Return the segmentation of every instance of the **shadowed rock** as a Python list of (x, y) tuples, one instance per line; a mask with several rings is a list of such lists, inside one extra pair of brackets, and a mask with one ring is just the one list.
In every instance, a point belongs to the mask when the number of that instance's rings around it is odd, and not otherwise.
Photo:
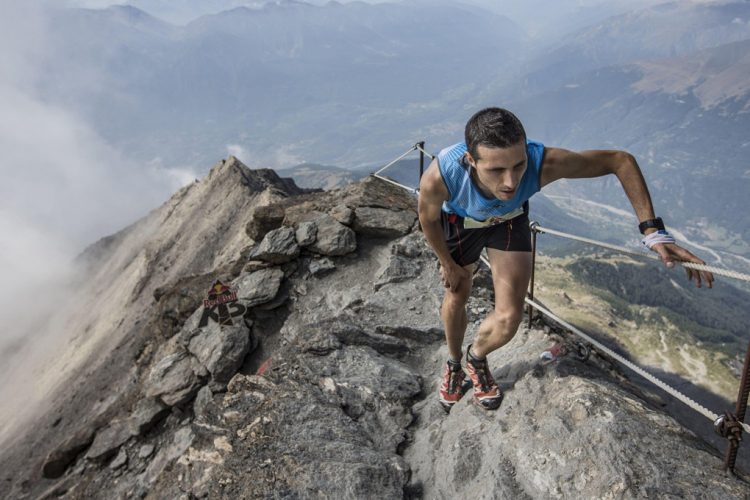
[(264, 237), (261, 243), (251, 255), (252, 258), (277, 264), (285, 263), (294, 259), (299, 255), (300, 249), (295, 237), (295, 230), (289, 227), (282, 227), (268, 232)]
[(352, 227), (358, 233), (379, 237), (395, 238), (407, 234), (411, 229), (416, 219), (416, 214), (410, 210), (393, 210), (381, 208), (369, 207), (357, 207), (355, 210), (355, 217)]
[(187, 351), (182, 350), (174, 354), (167, 356), (158, 362), (152, 369), (144, 387), (144, 393), (146, 397), (158, 397), (168, 406), (178, 405), (190, 399), (197, 391), (201, 384), (196, 372), (200, 370), (198, 363)]

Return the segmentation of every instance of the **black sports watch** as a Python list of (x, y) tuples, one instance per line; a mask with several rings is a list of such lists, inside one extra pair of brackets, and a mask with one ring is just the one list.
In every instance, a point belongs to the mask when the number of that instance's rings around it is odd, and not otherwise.
[(665, 230), (664, 223), (660, 217), (656, 217), (655, 219), (646, 220), (640, 223), (638, 227), (641, 234), (645, 234), (645, 230), (651, 228), (655, 228), (658, 230)]

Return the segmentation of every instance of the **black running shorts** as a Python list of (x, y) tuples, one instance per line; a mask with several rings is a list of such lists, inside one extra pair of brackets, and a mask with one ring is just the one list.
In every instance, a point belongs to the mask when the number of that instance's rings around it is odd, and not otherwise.
[(528, 201), (524, 206), (524, 213), (508, 221), (493, 225), (485, 228), (467, 229), (463, 228), (463, 218), (453, 214), (448, 214), (441, 211), (441, 216), (443, 231), (448, 247), (455, 262), (462, 266), (472, 264), (479, 260), (482, 250), (486, 247), (506, 251), (514, 251), (531, 252), (531, 234), (528, 216)]

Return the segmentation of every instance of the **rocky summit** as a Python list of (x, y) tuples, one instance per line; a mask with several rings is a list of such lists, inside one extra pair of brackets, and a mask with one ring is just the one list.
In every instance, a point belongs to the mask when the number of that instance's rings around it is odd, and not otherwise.
[[(594, 352), (585, 362), (569, 355), (543, 365), (538, 355), (566, 333), (539, 322), (517, 334), (511, 343), (488, 357), (494, 375), (506, 395), (500, 410), (488, 412), (471, 403), (471, 392), (446, 415), (436, 398), (439, 378), (447, 353), (438, 313), (443, 294), (437, 262), (419, 230), (414, 196), (374, 177), (328, 192), (305, 192), (270, 171), (252, 171), (233, 157), (215, 166), (207, 178), (181, 191), (149, 217), (90, 248), (81, 258), (94, 276), (120, 271), (110, 290), (99, 280), (100, 311), (119, 307), (109, 331), (127, 332), (96, 339), (99, 363), (85, 370), (71, 370), (48, 410), (35, 416), (3, 450), (0, 465), (0, 498), (130, 499), (265, 498), (748, 498), (750, 489), (744, 479), (722, 473), (719, 453), (663, 412), (606, 359)], [(494, 300), (486, 270), (479, 270), (468, 310), (467, 344)], [(142, 253), (120, 246), (137, 233)], [(127, 255), (138, 256), (137, 274), (127, 276), (128, 265)]]

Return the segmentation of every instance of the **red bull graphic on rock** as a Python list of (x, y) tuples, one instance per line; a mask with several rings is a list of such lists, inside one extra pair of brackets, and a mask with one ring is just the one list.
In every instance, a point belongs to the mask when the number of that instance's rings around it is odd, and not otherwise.
[(237, 302), (237, 293), (229, 287), (217, 280), (208, 291), (208, 295), (204, 302), (204, 310), (199, 325), (201, 328), (208, 325), (209, 320), (217, 323), (221, 326), (233, 326), (233, 318), (239, 318), (243, 317), (247, 311), (243, 305)]

